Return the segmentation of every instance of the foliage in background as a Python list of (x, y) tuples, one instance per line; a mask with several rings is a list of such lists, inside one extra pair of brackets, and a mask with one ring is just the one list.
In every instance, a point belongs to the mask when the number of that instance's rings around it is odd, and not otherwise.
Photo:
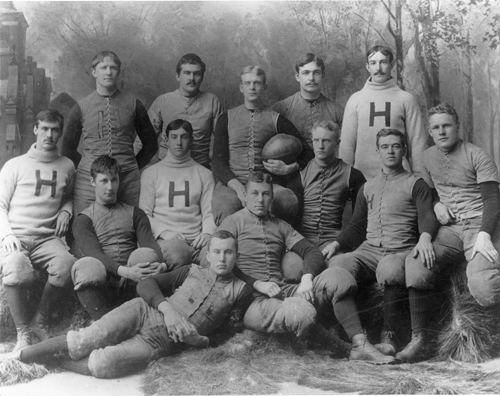
[(297, 88), (293, 67), (296, 58), (301, 53), (312, 51), (322, 55), (326, 62), (325, 94), (343, 105), (351, 94), (362, 87), (366, 80), (365, 51), (374, 44), (390, 45), (396, 52), (398, 68), (395, 76), (401, 86), (418, 96), (423, 109), (442, 101), (449, 101), (460, 111), (463, 137), (482, 146), (499, 162), (500, 154), (498, 133), (500, 102), (500, 78), (497, 71), (500, 65), (500, 3), (490, 0), (374, 0), (364, 1), (216, 2), (36, 2), (19, 3), (28, 21), (28, 51), (52, 74), (55, 93), (67, 92), (78, 100), (92, 91), (94, 83), (89, 70), (90, 59), (98, 50), (107, 49), (115, 50), (123, 60), (123, 87), (135, 93), (148, 105), (160, 94), (176, 88), (175, 63), (181, 55), (188, 52), (197, 52), (209, 66), (202, 89), (216, 93), (227, 108), (242, 102), (238, 87), (239, 71), (243, 65), (260, 64), (269, 74), (268, 102), (273, 102), (293, 93)]

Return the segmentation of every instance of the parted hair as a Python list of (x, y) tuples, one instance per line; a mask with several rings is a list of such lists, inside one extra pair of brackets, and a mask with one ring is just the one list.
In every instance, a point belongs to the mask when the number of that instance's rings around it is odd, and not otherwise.
[(442, 103), (430, 108), (428, 111), (428, 115), (429, 119), (432, 115), (437, 114), (448, 114), (452, 116), (453, 116), (454, 120), (457, 125), (458, 128), (459, 124), (459, 119), (458, 114), (453, 106), (447, 103)]
[(307, 53), (305, 54), (299, 58), (295, 65), (295, 69), (296, 73), (299, 73), (299, 68), (309, 63), (314, 62), (320, 67), (324, 74), (325, 68), (324, 60), (321, 57), (317, 56), (313, 53)]
[(315, 130), (317, 128), (322, 128), (334, 133), (335, 139), (337, 143), (340, 142), (340, 138), (341, 130), (340, 126), (335, 122), (330, 120), (319, 120), (321, 121), (316, 121), (313, 125), (311, 129), (311, 132)]
[(181, 128), (187, 132), (188, 133), (191, 140), (193, 139), (193, 130), (192, 126), (190, 122), (183, 119), (175, 119), (168, 124), (165, 130), (165, 135), (168, 139), (170, 132), (170, 131), (175, 130), (181, 129)]
[(119, 164), (116, 159), (107, 155), (101, 155), (94, 160), (91, 165), (90, 170), (91, 177), (95, 179), (98, 174), (119, 174), (120, 170)]
[(257, 65), (250, 65), (242, 68), (240, 75), (240, 79), (245, 74), (251, 73), (255, 73), (258, 76), (262, 76), (263, 78), (263, 83), (266, 84), (266, 73), (263, 68)]
[(393, 135), (395, 136), (399, 136), (403, 147), (407, 147), (406, 136), (404, 133), (397, 129), (391, 128), (384, 128), (379, 130), (376, 136), (376, 146), (379, 147), (379, 139), (382, 137)]
[(247, 186), (249, 182), (272, 184), (272, 177), (269, 173), (262, 171), (251, 171), (248, 176), (247, 182)]
[(100, 52), (96, 54), (92, 60), (91, 65), (92, 69), (96, 69), (94, 68), (107, 57), (111, 58), (118, 67), (119, 71), (121, 68), (121, 61), (115, 52), (109, 50), (105, 50)]
[(35, 119), (36, 126), (38, 127), (40, 121), (51, 122), (57, 122), (62, 131), (62, 129), (64, 124), (64, 117), (57, 110), (51, 109), (41, 110), (36, 116)]
[(230, 232), (226, 230), (219, 230), (212, 234), (209, 240), (207, 245), (207, 249), (210, 250), (212, 240), (215, 238), (223, 240), (228, 239), (233, 239), (235, 243), (235, 249), (237, 252), (238, 248), (238, 244), (237, 240), (234, 235)]
[(178, 76), (181, 73), (182, 65), (187, 64), (199, 65), (201, 68), (202, 75), (204, 75), (206, 69), (206, 65), (205, 64), (197, 54), (191, 53), (189, 53), (182, 56), (177, 63), (176, 68), (176, 72)]
[(392, 63), (394, 59), (394, 55), (392, 51), (389, 47), (381, 45), (375, 45), (368, 50), (366, 54), (366, 61), (368, 62), (369, 57), (373, 54), (377, 52), (381, 52), (384, 55), (389, 57), (389, 62), (391, 62)]

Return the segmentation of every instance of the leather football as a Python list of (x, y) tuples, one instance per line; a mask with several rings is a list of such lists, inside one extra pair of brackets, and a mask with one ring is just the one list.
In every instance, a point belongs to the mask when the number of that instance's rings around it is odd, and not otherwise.
[(295, 162), (302, 151), (302, 145), (299, 139), (294, 136), (286, 134), (277, 134), (269, 139), (264, 146), (262, 150), (262, 158), (265, 162), (270, 159), (281, 160), (288, 164)]

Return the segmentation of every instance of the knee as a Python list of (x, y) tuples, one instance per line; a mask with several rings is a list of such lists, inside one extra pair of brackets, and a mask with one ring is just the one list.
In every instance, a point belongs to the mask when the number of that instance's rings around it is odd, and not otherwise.
[(418, 290), (428, 290), (436, 288), (437, 275), (433, 271), (428, 269), (421, 261), (420, 258), (415, 258), (410, 255), (405, 259), (405, 277), (406, 285), (409, 289), (411, 287)]
[(112, 364), (109, 360), (106, 352), (106, 348), (100, 348), (92, 351), (89, 356), (88, 361), (88, 367), (90, 372), (94, 377), (99, 378), (115, 378), (118, 376), (114, 367), (117, 364)]
[(287, 188), (279, 188), (275, 185), (273, 201), (271, 210), (273, 215), (286, 221), (291, 224), (295, 223), (299, 214), (299, 201), (297, 197), (293, 191)]
[(212, 210), (215, 221), (217, 225), (220, 225), (223, 220), (228, 216), (234, 213), (242, 208), (241, 202), (236, 193), (228, 187), (218, 184), (214, 190), (212, 201)]
[(489, 261), (480, 254), (477, 254), (468, 264), (466, 269), (468, 285), (471, 294), (480, 306), (487, 307), (500, 303), (500, 267), (498, 262), (493, 263)]
[(57, 287), (61, 287), (65, 288), (71, 286), (71, 272), (72, 268), (76, 261), (76, 260), (72, 255), (67, 252), (59, 256), (50, 263), (48, 269), (48, 282), (52, 285)]
[(380, 285), (385, 286), (405, 285), (405, 275), (404, 260), (381, 260), (377, 266), (376, 273), (376, 277), (377, 281)]
[(357, 282), (351, 273), (345, 269), (340, 267), (332, 267), (323, 271), (319, 276), (317, 283), (317, 287), (319, 292), (326, 295), (328, 300), (331, 300), (333, 304), (337, 301), (349, 295), (354, 296), (357, 292)]
[(188, 245), (186, 241), (177, 238), (173, 238), (168, 240), (160, 240), (159, 243), (162, 251), (163, 257), (169, 268), (172, 267), (174, 268), (182, 266), (191, 264), (192, 260), (193, 251), (192, 247)]
[(127, 262), (127, 266), (132, 266), (141, 263), (147, 263), (158, 262), (160, 259), (158, 255), (154, 249), (146, 247), (142, 247), (133, 251), (130, 255)]
[(303, 273), (303, 260), (300, 256), (295, 253), (290, 251), (286, 253), (283, 257), (282, 262), (282, 272), (285, 279), (300, 280)]
[(304, 299), (300, 297), (290, 297), (284, 299), (281, 309), (283, 310), (283, 315), (285, 320), (286, 328), (293, 332), (298, 336), (302, 335), (315, 322), (317, 314), (315, 307)]
[(106, 269), (103, 263), (98, 259), (91, 257), (85, 257), (77, 260), (73, 265), (71, 271), (71, 277), (74, 285), (74, 289), (77, 290), (87, 287), (93, 287), (102, 286), (106, 280)]
[(3, 284), (10, 286), (14, 286), (31, 284), (35, 278), (34, 270), (28, 257), (24, 254), (20, 252), (16, 252), (8, 255), (3, 259), (2, 272), (3, 276), (2, 280)]

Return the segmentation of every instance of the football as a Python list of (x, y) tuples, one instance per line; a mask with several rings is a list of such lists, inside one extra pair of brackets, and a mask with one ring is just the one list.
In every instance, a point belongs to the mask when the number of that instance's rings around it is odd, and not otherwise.
[(294, 163), (302, 151), (302, 145), (299, 139), (294, 136), (286, 134), (277, 134), (267, 141), (262, 150), (262, 158), (265, 162), (270, 159), (281, 160), (287, 164)]

